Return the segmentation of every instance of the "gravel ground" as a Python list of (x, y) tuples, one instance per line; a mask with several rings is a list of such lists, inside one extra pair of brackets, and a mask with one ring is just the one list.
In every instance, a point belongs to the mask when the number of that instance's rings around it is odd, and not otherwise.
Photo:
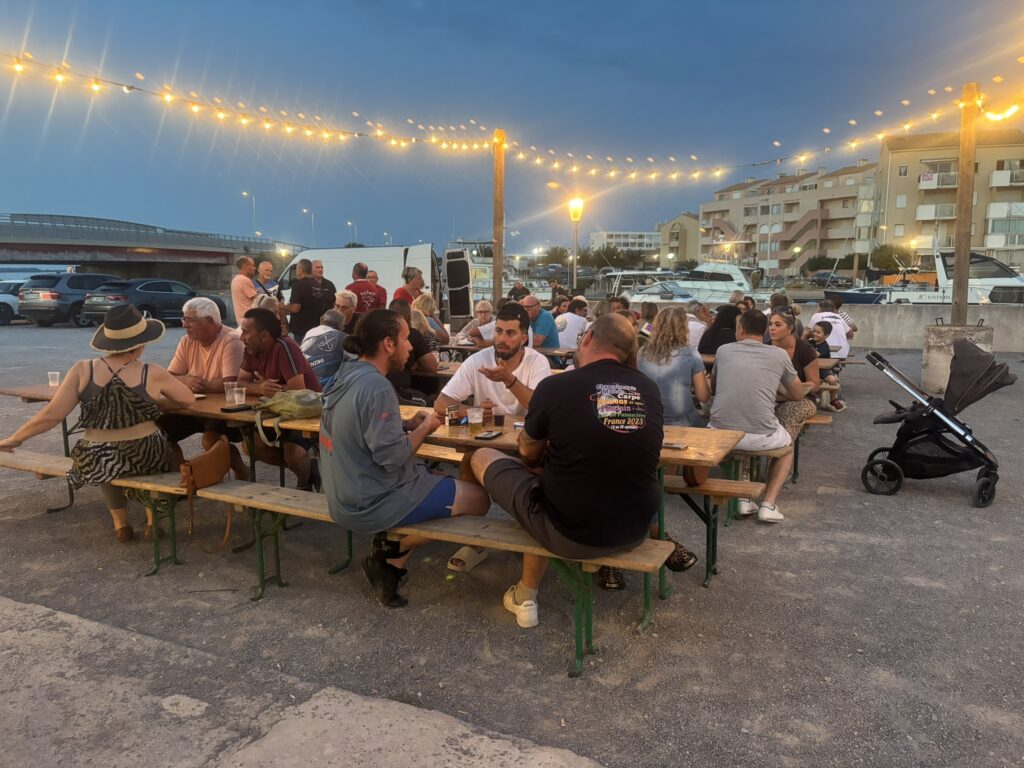
[[(236, 668), (281, 672), (315, 690), (332, 687), (436, 710), (480, 728), (562, 748), (611, 766), (657, 766), (690, 763), (737, 766), (944, 766), (1021, 764), (1024, 760), (1024, 710), (1022, 668), (1024, 580), (1020, 555), (1024, 518), (1015, 513), (1024, 488), (1017, 436), (1021, 430), (1022, 385), (1002, 390), (974, 406), (963, 416), (1003, 463), (997, 499), (988, 510), (970, 507), (973, 473), (928, 481), (908, 481), (897, 497), (866, 495), (858, 477), (869, 450), (890, 443), (896, 427), (870, 424), (890, 399), (907, 402), (903, 393), (871, 366), (857, 366), (843, 374), (849, 410), (803, 438), (800, 482), (787, 487), (779, 502), (787, 521), (774, 527), (741, 520), (720, 532), (720, 575), (701, 589), (703, 564), (684, 574), (671, 574), (674, 596), (655, 604), (656, 626), (643, 637), (631, 631), (642, 610), (639, 577), (629, 578), (626, 592), (596, 594), (595, 635), (598, 651), (580, 680), (565, 677), (571, 650), (571, 601), (552, 573), (540, 592), (541, 626), (521, 631), (501, 606), (502, 591), (517, 578), (516, 558), (495, 553), (470, 574), (446, 576), (444, 562), (454, 548), (433, 544), (412, 560), (408, 608), (389, 612), (373, 602), (358, 567), (330, 577), (326, 571), (343, 553), (344, 539), (336, 528), (308, 523), (282, 537), (286, 590), (270, 586), (264, 601), (250, 602), (254, 554), (203, 553), (223, 531), (223, 510), (203, 502), (193, 542), (182, 547), (186, 564), (143, 579), (151, 550), (143, 543), (117, 544), (98, 490), (84, 489), (72, 511), (46, 515), (64, 497), (63, 483), (0, 470), (0, 595), (222, 658)], [(0, 329), (6, 365), (1, 385), (30, 384), (88, 354), (89, 330), (16, 326)], [(680, 502), (670, 501), (669, 530), (703, 557), (703, 527)], [(8, 434), (38, 406), (0, 397), (0, 434)], [(145, 359), (166, 363), (181, 332), (171, 328)], [(920, 372), (920, 352), (891, 351), (888, 357), (913, 378)], [(60, 452), (60, 436), (53, 432), (26, 445), (33, 450)], [(1008, 356), (1013, 372), (1024, 373), (1024, 359)], [(263, 468), (260, 479), (272, 483), (277, 471)], [(204, 674), (175, 668), (168, 675)], [(357, 559), (367, 544), (357, 539)], [(237, 542), (249, 533), (238, 525)]]

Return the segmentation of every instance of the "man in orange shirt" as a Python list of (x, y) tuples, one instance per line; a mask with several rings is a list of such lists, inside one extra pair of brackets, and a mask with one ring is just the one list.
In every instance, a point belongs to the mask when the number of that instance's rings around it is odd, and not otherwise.
[[(186, 334), (180, 339), (168, 371), (196, 393), (222, 393), (225, 383), (237, 381), (244, 350), (238, 333), (222, 325), (218, 306), (209, 298), (197, 297), (185, 302), (182, 311)], [(207, 419), (165, 412), (156, 423), (167, 433), (177, 464), (184, 460), (178, 443), (190, 436), (201, 432), (203, 449), (209, 449), (225, 434), (232, 443), (241, 441), (242, 435), (237, 429), (229, 428), (224, 420)], [(230, 447), (232, 468), (237, 479), (248, 480), (249, 473), (236, 446)]]
[(256, 268), (253, 259), (247, 256), (242, 256), (235, 262), (239, 272), (233, 277), (231, 284), (231, 296), (236, 325), (240, 327), (243, 318), (246, 312), (251, 309), (255, 298), (259, 293), (253, 280), (256, 273)]

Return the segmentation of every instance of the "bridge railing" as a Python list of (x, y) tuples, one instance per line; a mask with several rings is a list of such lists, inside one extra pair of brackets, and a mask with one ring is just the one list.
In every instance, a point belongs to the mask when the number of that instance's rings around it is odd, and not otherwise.
[(0, 240), (39, 241), (67, 240), (71, 241), (129, 243), (134, 246), (163, 246), (224, 249), (234, 251), (270, 252), (284, 248), (292, 252), (303, 250), (304, 246), (262, 238), (204, 233), (170, 229), (124, 221), (84, 217), (38, 214), (8, 214), (0, 214)]

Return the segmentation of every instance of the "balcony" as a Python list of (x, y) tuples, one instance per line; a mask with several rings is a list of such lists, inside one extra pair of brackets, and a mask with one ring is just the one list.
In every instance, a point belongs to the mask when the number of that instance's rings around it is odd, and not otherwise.
[(990, 180), (990, 187), (996, 188), (1003, 187), (1007, 187), (1024, 186), (1024, 170), (996, 170), (991, 173)]
[(956, 204), (927, 204), (917, 206), (915, 220), (920, 221), (949, 220), (956, 218)]
[(984, 244), (986, 249), (1014, 248), (1024, 246), (1024, 233), (994, 233), (986, 235)]
[(919, 174), (918, 190), (955, 189), (958, 183), (958, 172), (932, 172)]
[(833, 228), (825, 231), (825, 239), (830, 240), (838, 240), (853, 239), (855, 235), (855, 230), (852, 228)]

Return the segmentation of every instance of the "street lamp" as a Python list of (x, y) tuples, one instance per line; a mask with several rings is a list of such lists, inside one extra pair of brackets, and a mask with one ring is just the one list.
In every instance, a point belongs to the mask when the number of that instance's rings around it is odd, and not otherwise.
[(389, 232), (385, 231), (383, 233), (384, 239), (382, 243), (384, 245), (390, 245), (391, 243)]
[(247, 191), (242, 191), (242, 196), (250, 198), (251, 202), (253, 230), (257, 238), (262, 234), (258, 230), (256, 219), (256, 195)]
[(574, 198), (569, 201), (568, 205), (570, 217), (573, 224), (573, 258), (571, 259), (572, 267), (572, 290), (574, 295), (578, 293), (577, 280), (578, 256), (578, 234), (579, 222), (582, 216), (584, 205), (583, 199), (579, 198)]
[(307, 214), (311, 217), (312, 238), (313, 246), (315, 249), (317, 244), (316, 241), (315, 218), (315, 213), (311, 210), (307, 208), (303, 208), (302, 211), (303, 214)]
[(353, 230), (353, 242), (358, 242), (358, 235), (357, 226), (355, 222), (351, 221), (346, 221), (346, 225)]

